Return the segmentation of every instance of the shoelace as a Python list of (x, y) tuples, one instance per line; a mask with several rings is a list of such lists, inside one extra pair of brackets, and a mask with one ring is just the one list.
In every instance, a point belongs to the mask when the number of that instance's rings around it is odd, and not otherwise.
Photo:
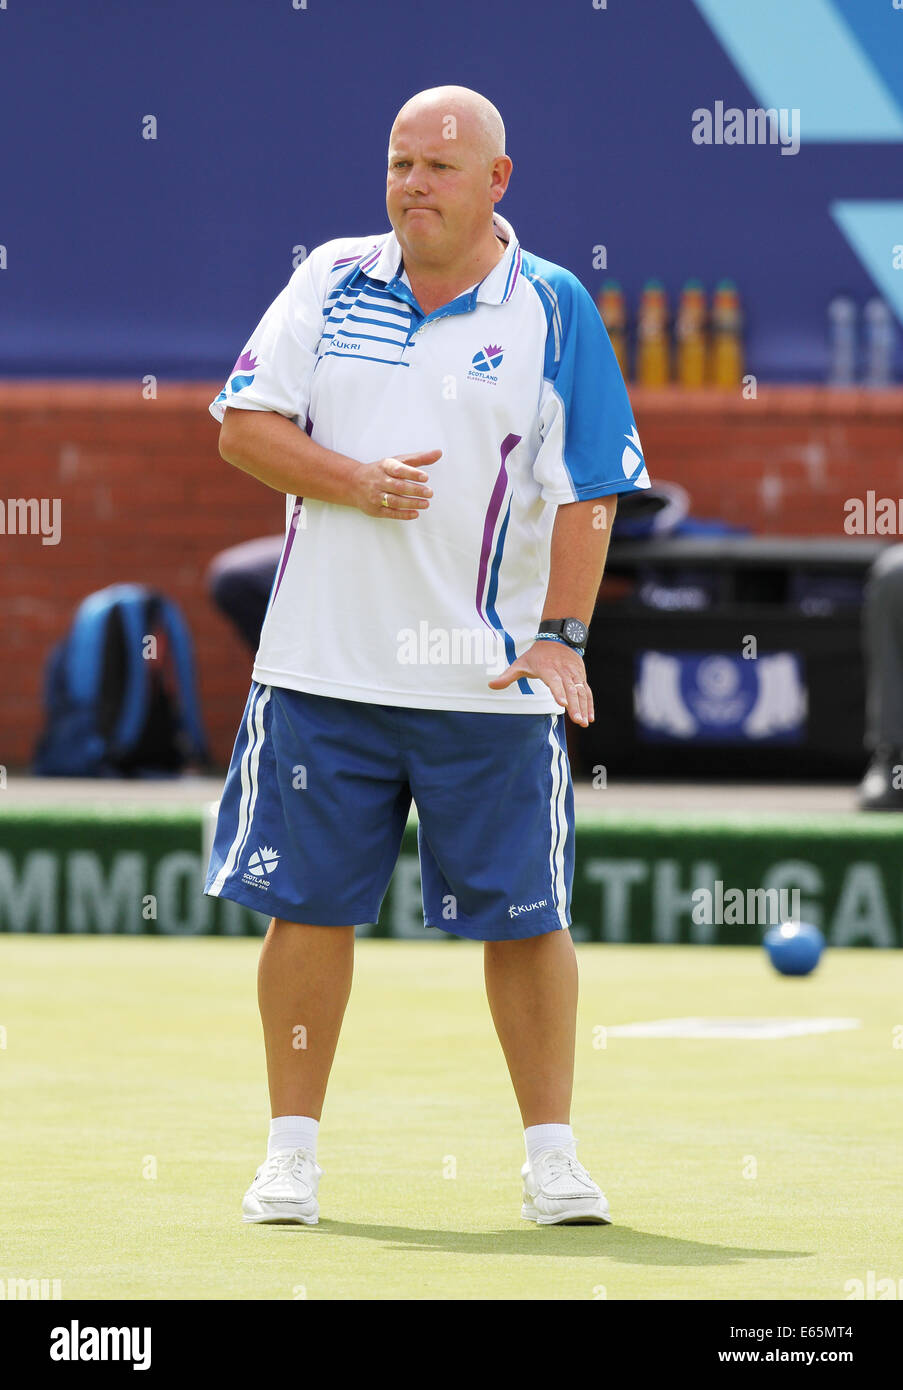
[(307, 1152), (300, 1150), (280, 1152), (267, 1159), (265, 1168), (262, 1177), (268, 1179), (293, 1170), (296, 1166), (300, 1166), (299, 1157)]
[(550, 1177), (556, 1178), (565, 1173), (577, 1177), (586, 1178), (585, 1170), (574, 1156), (562, 1151), (548, 1155), (545, 1160)]

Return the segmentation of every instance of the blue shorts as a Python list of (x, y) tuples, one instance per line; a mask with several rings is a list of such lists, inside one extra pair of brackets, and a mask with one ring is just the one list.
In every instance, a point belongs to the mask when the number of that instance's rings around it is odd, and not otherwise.
[(562, 715), (479, 713), (404, 708), (325, 697), (253, 682), (234, 749), (220, 807), (204, 892), (289, 921), (328, 926), (376, 923), (399, 853), (412, 797), (419, 815), (418, 839), (425, 925), (471, 940), (505, 940), (534, 936), (569, 927), (574, 858), (573, 794)]

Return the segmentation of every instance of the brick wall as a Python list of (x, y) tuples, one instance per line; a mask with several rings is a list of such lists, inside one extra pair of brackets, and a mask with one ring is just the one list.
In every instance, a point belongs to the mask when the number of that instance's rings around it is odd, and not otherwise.
[(206, 597), (202, 576), (212, 556), (230, 544), (283, 529), (285, 499), (221, 460), (217, 448), (218, 426), (205, 409), (221, 384), (181, 386), (160, 384), (158, 400), (146, 401), (133, 384), (0, 384), (0, 498), (31, 496), (62, 498), (61, 541), (45, 547), (38, 536), (0, 536), (0, 618), (3, 660), (0, 664), (0, 762), (13, 766), (27, 764), (41, 723), (40, 692), (44, 663), (51, 644), (65, 631), (76, 605), (87, 593), (115, 582), (139, 582), (157, 586), (181, 604), (195, 641), (205, 722), (217, 760), (227, 761), (247, 692), (252, 661), (249, 651)]
[(844, 499), (863, 496), (871, 488), (880, 496), (903, 497), (903, 389), (834, 391), (821, 387), (762, 387), (755, 401), (731, 393), (630, 388), (638, 427), (652, 477), (683, 484), (690, 493), (694, 515), (750, 526), (757, 534), (844, 536)]
[[(40, 691), (45, 658), (83, 596), (112, 582), (135, 581), (159, 586), (182, 605), (195, 638), (205, 719), (217, 760), (227, 762), (250, 680), (251, 656), (206, 598), (202, 576), (212, 556), (230, 544), (283, 529), (284, 505), (280, 496), (223, 462), (216, 451), (217, 428), (205, 409), (220, 384), (160, 385), (158, 400), (146, 401), (132, 383), (0, 383), (0, 497), (59, 497), (62, 502), (61, 543), (44, 547), (39, 536), (0, 535), (0, 762), (10, 768), (27, 764), (41, 722)], [(823, 389), (762, 387), (755, 402), (712, 392), (630, 390), (652, 477), (682, 483), (691, 493), (695, 514), (746, 524), (763, 533), (843, 535), (843, 499), (874, 489), (879, 496), (903, 496), (903, 391), (831, 393)]]

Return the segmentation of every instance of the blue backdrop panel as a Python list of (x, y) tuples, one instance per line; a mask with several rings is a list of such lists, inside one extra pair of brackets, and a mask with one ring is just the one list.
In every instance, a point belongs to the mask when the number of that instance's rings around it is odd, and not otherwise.
[[(736, 279), (747, 311), (749, 367), (765, 379), (819, 379), (826, 369), (826, 301), (843, 289), (862, 302), (877, 290), (892, 298), (893, 206), (875, 243), (875, 203), (899, 201), (903, 187), (903, 13), (888, 0), (805, 0), (807, 41), (775, 65), (777, 29), (787, 0), (610, 0), (604, 9), (587, 0), (456, 0), (452, 6), (405, 0), (259, 0), (157, 0), (151, 5), (10, 0), (0, 16), (0, 238), (7, 264), (0, 272), (0, 373), (221, 378), (259, 316), (291, 274), (294, 247), (385, 230), (384, 175), (387, 134), (398, 105), (420, 88), (455, 81), (484, 91), (504, 114), (515, 172), (502, 208), (526, 248), (571, 267), (594, 294), (604, 274), (593, 266), (594, 247), (606, 246), (609, 274), (621, 280), (633, 306), (644, 279), (657, 274), (674, 294), (687, 277)], [(699, 107), (758, 105), (771, 97), (801, 109), (802, 148), (790, 157), (779, 146), (694, 145), (692, 114)], [(156, 117), (157, 140), (142, 139), (142, 119)], [(831, 94), (831, 129), (825, 127), (825, 90)]]

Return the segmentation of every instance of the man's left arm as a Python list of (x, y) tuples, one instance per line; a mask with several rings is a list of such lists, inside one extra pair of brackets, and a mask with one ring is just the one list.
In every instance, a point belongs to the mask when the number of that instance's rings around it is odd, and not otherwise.
[[(617, 502), (616, 494), (603, 497), (559, 505), (556, 511), (551, 541), (549, 582), (542, 615), (547, 619), (578, 618), (589, 628), (604, 569)], [(541, 680), (548, 686), (558, 704), (564, 707), (575, 723), (586, 726), (594, 720), (593, 696), (586, 678), (584, 662), (575, 650), (562, 642), (547, 639), (536, 642), (497, 678), (489, 682), (490, 688), (504, 689), (523, 676)]]

